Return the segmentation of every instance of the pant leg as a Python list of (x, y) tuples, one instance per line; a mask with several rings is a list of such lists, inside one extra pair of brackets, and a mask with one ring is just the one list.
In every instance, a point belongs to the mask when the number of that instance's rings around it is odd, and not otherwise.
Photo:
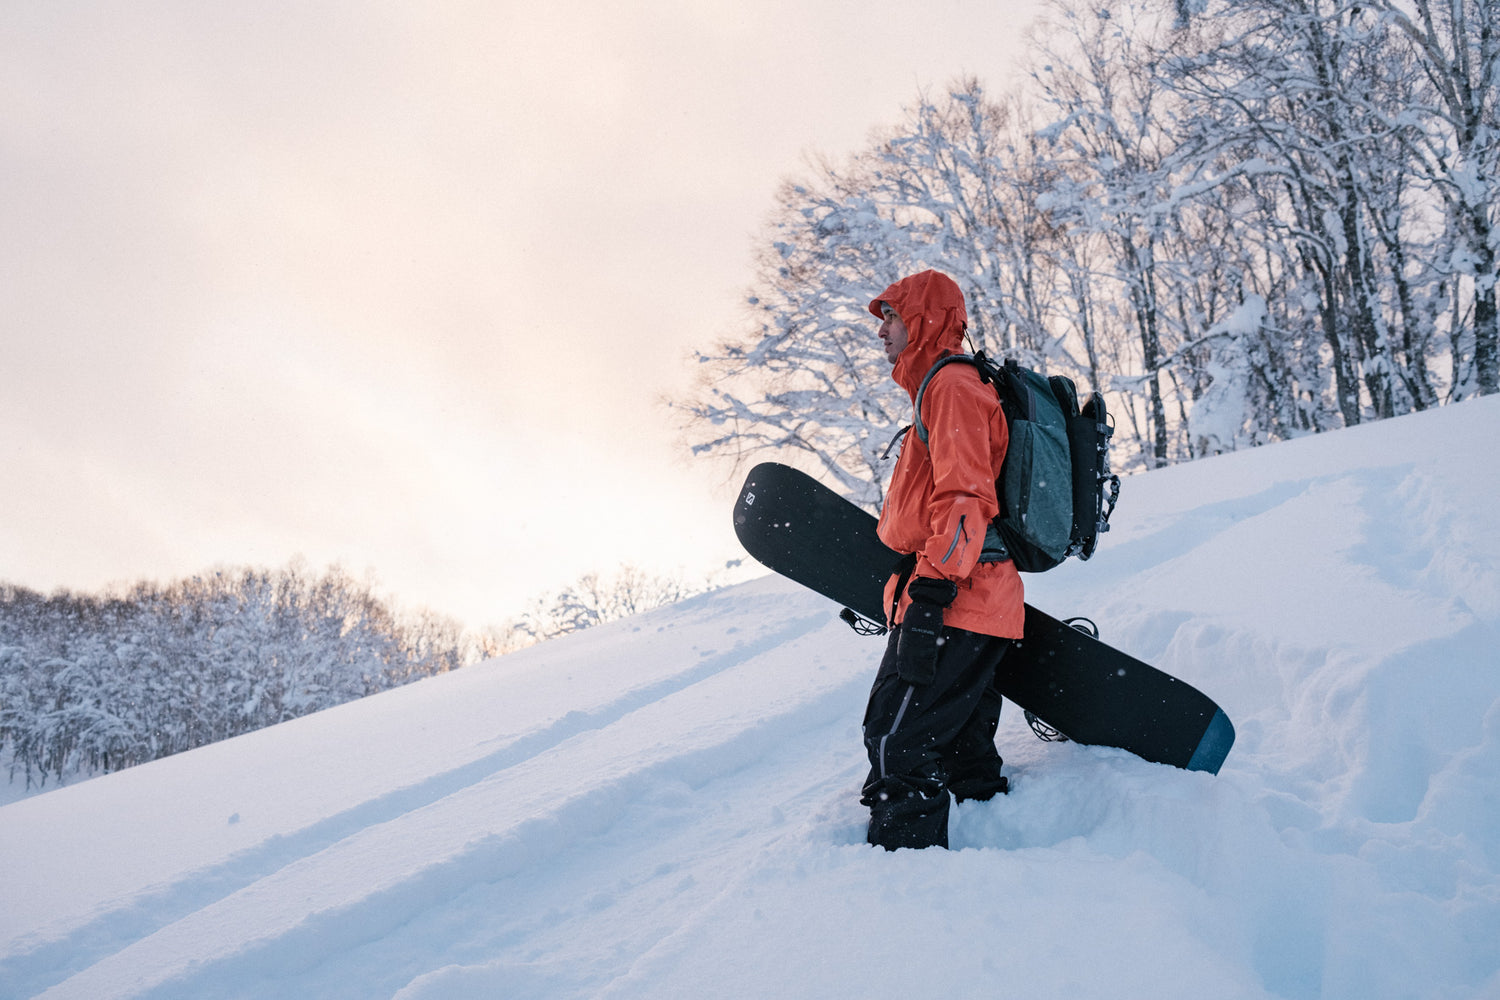
[(946, 846), (950, 783), (956, 776), (963, 781), (960, 792), (967, 798), (987, 797), (998, 790), (1000, 758), (992, 742), (999, 715), (999, 693), (994, 687), (995, 666), (1011, 641), (944, 627), (942, 650), (933, 682), (916, 686), (900, 679), (895, 670), (897, 631), (893, 631), (871, 692), (864, 723), (865, 742), (871, 765), (861, 799), (871, 810), (869, 842), (888, 848)]
[(894, 668), (897, 631), (893, 630), (869, 699), (864, 722), (864, 738), (871, 767), (860, 799), (871, 811), (867, 842), (893, 850), (899, 847), (923, 848), (936, 845), (946, 847), (949, 801), (940, 756), (925, 745), (917, 725), (922, 706), (919, 688), (900, 679)]
[[(1008, 780), (1002, 773), (1003, 760), (996, 747), (995, 740), (1003, 702), (994, 675), (981, 697), (978, 707), (951, 747), (949, 788), (958, 802), (969, 800), (986, 800), (1008, 791)], [(1001, 656), (1009, 646), (1009, 640), (1002, 640)]]

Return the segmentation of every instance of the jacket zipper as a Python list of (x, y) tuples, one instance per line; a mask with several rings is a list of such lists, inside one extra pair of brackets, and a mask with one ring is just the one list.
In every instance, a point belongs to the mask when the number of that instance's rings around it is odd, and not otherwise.
[(942, 562), (946, 564), (953, 555), (958, 545), (961, 538), (967, 544), (968, 538), (966, 530), (966, 515), (961, 515), (959, 523), (952, 542), (948, 551), (943, 558)]

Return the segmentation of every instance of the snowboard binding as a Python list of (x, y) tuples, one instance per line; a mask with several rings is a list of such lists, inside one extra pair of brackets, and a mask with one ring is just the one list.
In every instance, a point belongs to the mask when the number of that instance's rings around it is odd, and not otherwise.
[(884, 625), (864, 617), (846, 606), (840, 613), (839, 617), (859, 635), (868, 636), (879, 636), (884, 635), (889, 631)]

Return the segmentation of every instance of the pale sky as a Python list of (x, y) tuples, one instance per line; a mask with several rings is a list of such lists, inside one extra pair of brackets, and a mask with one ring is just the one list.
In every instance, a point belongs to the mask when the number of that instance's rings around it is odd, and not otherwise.
[(723, 466), (687, 457), (661, 398), (684, 396), (695, 375), (690, 353), (746, 326), (742, 303), (756, 240), (781, 178), (805, 175), (808, 155), (848, 156), (918, 96), (971, 72), (999, 91), (1018, 67), (1035, 0), (916, 2), (396, 2), (295, 0), (69, 3), (11, 0), (0, 19), (0, 580), (44, 591), (176, 578), (220, 566), (338, 563), (376, 578), (401, 607), (427, 606), (475, 626), (497, 624), (587, 571), (610, 572), (624, 562), (697, 580), (741, 554), (728, 521), (735, 487)]

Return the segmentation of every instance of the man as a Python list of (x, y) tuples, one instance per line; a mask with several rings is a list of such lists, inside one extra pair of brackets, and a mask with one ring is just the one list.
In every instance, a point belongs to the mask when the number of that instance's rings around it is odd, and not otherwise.
[[(1010, 643), (1024, 634), (1023, 586), (1014, 565), (1002, 555), (988, 525), (999, 509), (994, 487), (1009, 439), (995, 389), (982, 383), (973, 365), (951, 363), (936, 373), (924, 392), (921, 419), (929, 434), (925, 444), (914, 433), (905, 436), (877, 529), (885, 544), (911, 556), (886, 586), (892, 634), (869, 698), (863, 733), (872, 768), (860, 799), (871, 809), (868, 842), (887, 848), (946, 846), (950, 793), (960, 799), (988, 799), (1009, 789), (994, 742), (1002, 701), (994, 684), (995, 670)], [(894, 379), (916, 400), (919, 387), (938, 359), (961, 351), (967, 320), (962, 292), (952, 278), (930, 270), (898, 280), (871, 302)]]

